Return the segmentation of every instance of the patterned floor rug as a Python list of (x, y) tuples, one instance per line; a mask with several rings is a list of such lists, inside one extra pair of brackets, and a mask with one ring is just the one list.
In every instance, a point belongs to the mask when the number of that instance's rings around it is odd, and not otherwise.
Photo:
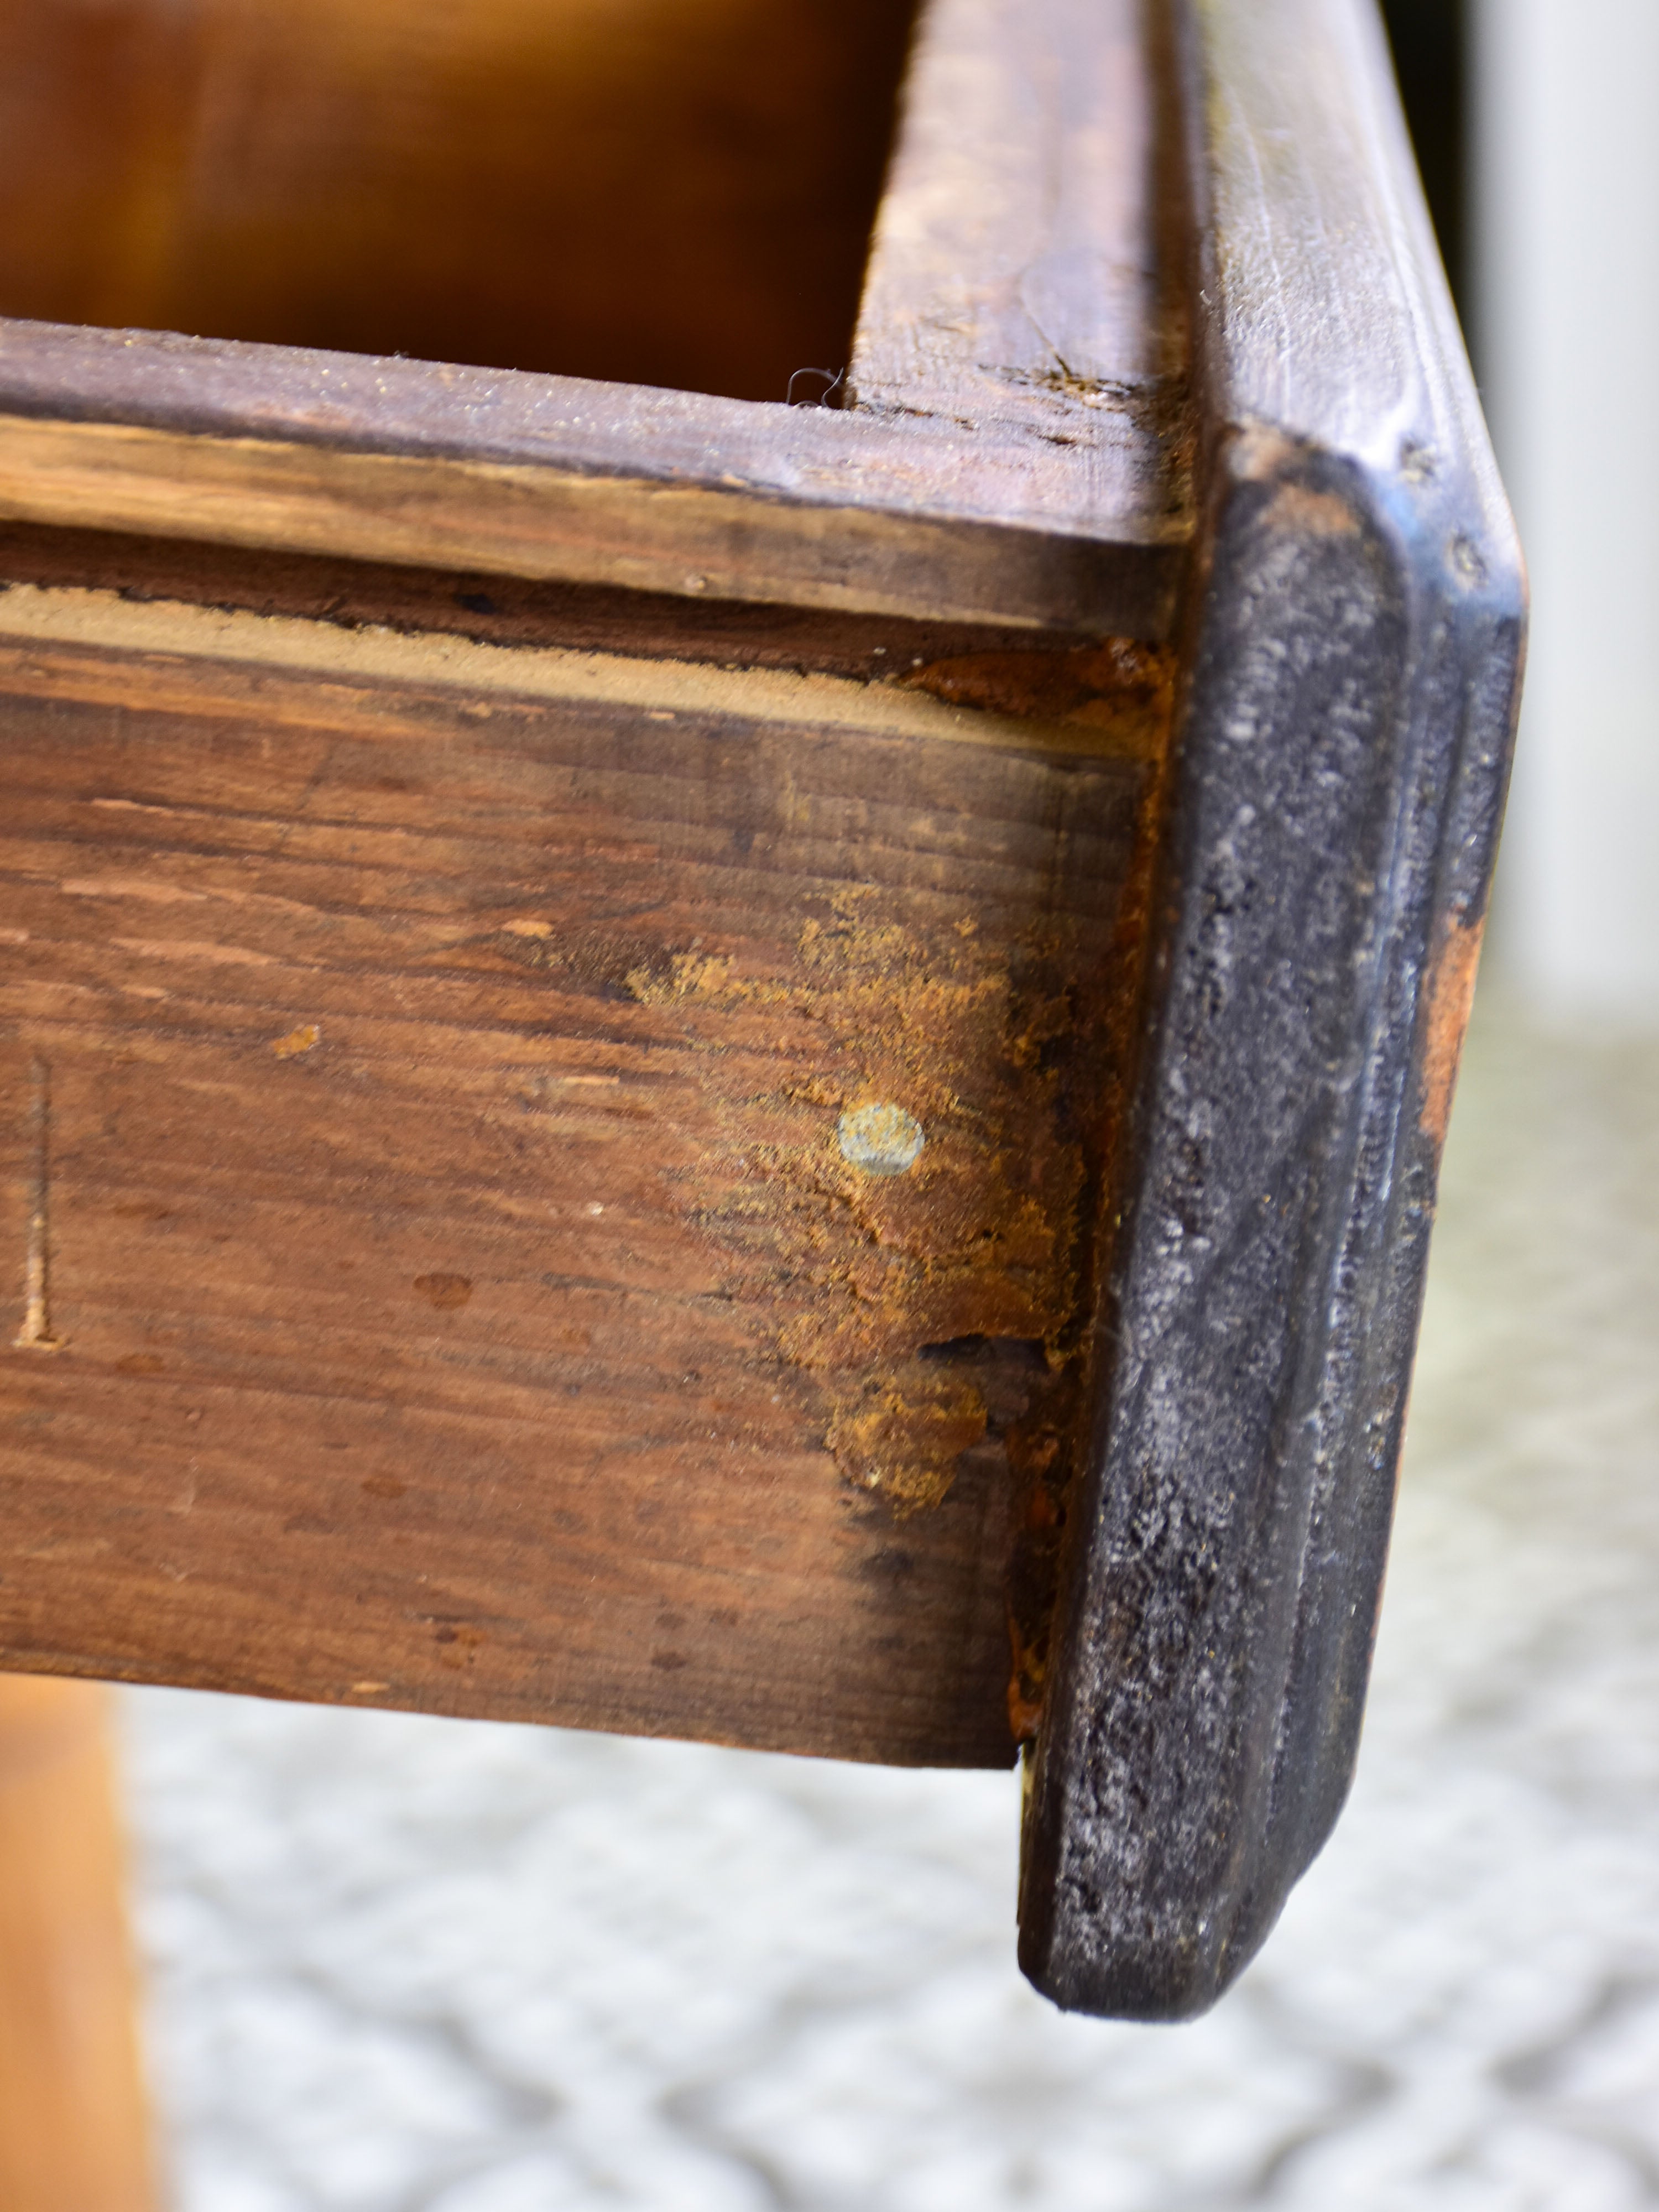
[(885, 1772), (700, 1748), (143, 1691), (124, 1701), (155, 2068), (180, 2212), (1616, 2212), (1659, 2203), (1659, 1042), (1547, 1032), (1487, 1004), (1478, 1017), (1450, 1148), (1372, 1705), (1353, 1799), (1256, 1966), (1206, 2021), (1160, 2031), (1064, 2019), (1026, 1990), (1012, 1964), (1017, 1790), (1012, 1777)]

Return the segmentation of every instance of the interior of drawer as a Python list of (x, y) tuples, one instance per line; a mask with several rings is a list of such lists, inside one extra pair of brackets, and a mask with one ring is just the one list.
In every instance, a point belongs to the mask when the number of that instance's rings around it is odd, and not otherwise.
[(0, 17), (0, 314), (554, 372), (759, 399), (783, 399), (795, 369), (845, 364), (913, 11), (893, 0), (3, 0)]

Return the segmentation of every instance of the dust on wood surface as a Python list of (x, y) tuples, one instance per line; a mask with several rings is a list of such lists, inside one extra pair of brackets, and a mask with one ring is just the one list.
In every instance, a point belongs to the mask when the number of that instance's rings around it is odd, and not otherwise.
[(1147, 501), (1174, 527), (1189, 519), (1186, 310), (1179, 235), (1178, 126), (1168, 110), (1166, 71), (1141, 0), (934, 0), (920, 21), (895, 155), (876, 228), (848, 383), (854, 406), (895, 421), (931, 420), (1013, 435), (1074, 456), (1133, 455)]

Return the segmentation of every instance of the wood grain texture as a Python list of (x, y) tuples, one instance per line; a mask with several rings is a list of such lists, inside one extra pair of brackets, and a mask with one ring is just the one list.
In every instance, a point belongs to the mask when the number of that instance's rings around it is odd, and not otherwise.
[[(999, 1763), (1029, 1726), (1082, 1381), (1101, 1204), (1127, 1077), (1124, 1014), (1142, 933), (1151, 810), (1170, 714), (1170, 630), (1188, 532), (1178, 453), (1161, 434), (1058, 441), (1027, 422), (803, 409), (527, 372), (13, 320), (0, 328), (0, 693), (7, 705), (3, 1117), (20, 1320), (3, 1367), (10, 1443), (0, 1498), (0, 1637), (15, 1663), (702, 1735), (862, 1757)], [(198, 175), (162, 133), (146, 300), (199, 276)], [(870, 1107), (925, 1142), (890, 1176), (845, 1149), (842, 1117)], [(903, 11), (854, 11), (847, 53), (902, 22)], [(331, 16), (315, 66), (368, 25), (362, 10)], [(1127, 358), (1152, 295), (1132, 286), (1119, 304)], [(318, 114), (314, 127), (395, 135), (403, 120)], [(266, 88), (256, 86), (244, 172), (258, 182)], [(266, 35), (252, 9), (222, 18), (239, 56)], [(1139, 78), (1102, 78), (1134, 133)], [(283, 251), (236, 281), (285, 283)]]
[(1012, 435), (970, 440), (951, 429), (908, 428), (820, 408), (775, 407), (556, 378), (17, 323), (0, 325), (0, 517), (311, 553), (608, 584), (656, 592), (1161, 638), (1170, 628), (1187, 532), (1133, 453), (1113, 447), (1074, 453)]
[[(1162, 691), (1158, 657), (1129, 646), (1069, 653), (1051, 717), (996, 710), (996, 684), (1036, 692), (1054, 681), (1054, 654), (974, 654), (917, 665), (897, 680), (876, 682), (548, 647), (510, 650), (454, 636), (415, 636), (384, 625), (326, 623), (216, 606), (185, 605), (104, 591), (15, 586), (0, 586), (0, 636), (52, 662), (57, 647), (99, 653), (99, 675), (82, 662), (84, 695), (128, 704), (130, 679), (124, 656), (173, 664), (171, 694), (187, 712), (193, 685), (213, 689), (212, 665), (254, 663), (275, 672), (316, 677), (343, 687), (411, 681), (459, 696), (468, 712), (488, 716), (493, 700), (548, 702), (616, 713), (670, 708), (673, 714), (720, 715), (735, 712), (770, 726), (1042, 753), (1051, 758), (1150, 760), (1161, 750), (1161, 727), (1146, 711), (1147, 693)], [(272, 720), (313, 719), (308, 701), (272, 702)], [(152, 678), (151, 697), (165, 696)]]
[(807, 363), (845, 364), (910, 13), (894, 0), (7, 0), (0, 18), (0, 313), (68, 323), (130, 325), (360, 353), (468, 362), (782, 402), (793, 372)]
[(123, 1898), (124, 1857), (112, 1798), (104, 1692), (92, 1684), (0, 1676), (0, 2200), (9, 2212), (158, 2212), (146, 2107), (136, 2040), (135, 1996)]
[(1064, 2005), (1133, 2017), (1182, 2018), (1212, 2002), (1255, 1951), (1339, 1812), (1352, 1769), (1383, 1564), (1444, 1116), (1497, 837), (1518, 695), (1525, 591), (1517, 550), (1419, 192), (1371, 0), (1193, 0), (1181, 10), (1198, 233), (1195, 343), (1203, 418), (1201, 577), (1157, 923), (1140, 1089), (1127, 1142), (1127, 1204), (1108, 1291), (1098, 1425), (1075, 1507), (1032, 1790), (1023, 1887), (1022, 1963)]
[(345, 629), (373, 627), (501, 645), (552, 646), (568, 650), (644, 655), (728, 668), (761, 668), (878, 681), (935, 682), (936, 664), (1009, 656), (1023, 665), (1034, 655), (1064, 668), (1099, 650), (1091, 635), (993, 623), (959, 624), (664, 593), (287, 554), (167, 538), (143, 538), (112, 532), (0, 523), (0, 581), (117, 592), (133, 605), (151, 599), (289, 617)]
[[(687, 1735), (864, 1758), (994, 1765), (1012, 1756), (1007, 1570), (1029, 1503), (1063, 1480), (1093, 1265), (1094, 1207), (1124, 1074), (1116, 1020), (1133, 856), (1168, 704), (1168, 672), (1131, 649), (1048, 725), (951, 701), (971, 653), (924, 668), (934, 688), (495, 646), (23, 584), (0, 595), (0, 683), (7, 724), (0, 1131), (19, 1316), (43, 1218), (46, 1335), (0, 1355), (0, 1644), (9, 1663)], [(864, 1174), (837, 1140), (843, 1112), (887, 1102), (919, 1120), (927, 1146), (907, 1174)], [(454, 675), (454, 653), (494, 656), (494, 683)], [(817, 686), (815, 707), (780, 714), (780, 686)]]
[(1168, 520), (1184, 522), (1189, 490), (1183, 445), (1188, 346), (1176, 196), (1170, 188), (1179, 143), (1143, 0), (937, 0), (924, 15), (907, 82), (901, 133), (874, 236), (850, 379), (855, 405), (896, 419), (935, 418), (1077, 452), (1123, 453), (1148, 483), (1162, 479)]
[[(1047, 0), (1018, 27), (1000, 10), (937, 0), (860, 327), (858, 405), (838, 410), (337, 349), (385, 344), (374, 283), (344, 283), (336, 261), (356, 254), (396, 293), (400, 256), (463, 252), (466, 274), (427, 286), (450, 319), (414, 343), (523, 362), (537, 351), (491, 342), (477, 286), (497, 286), (516, 314), (589, 331), (549, 365), (786, 396), (772, 369), (714, 368), (709, 343), (771, 361), (778, 314), (750, 295), (778, 276), (766, 255), (728, 249), (743, 223), (704, 222), (720, 266), (712, 272), (648, 211), (668, 185), (677, 216), (696, 216), (704, 168), (761, 179), (769, 239), (802, 232), (775, 306), (819, 317), (834, 302), (819, 264), (844, 255), (844, 209), (867, 210), (872, 123), (887, 112), (902, 8), (782, 9), (747, 0), (692, 12), (674, 0), (586, 0), (529, 18), (514, 0), (391, 27), (378, 7), (332, 11), (314, 40), (283, 29), (283, 59), (258, 71), (276, 19), (246, 0), (157, 11), (125, 0), (115, 43), (182, 40), (189, 64), (164, 97), (137, 64), (129, 85), (109, 66), (68, 100), (77, 4), (52, 13), (0, 9), (0, 33), (28, 49), (14, 83), (46, 85), (30, 130), (87, 131), (107, 100), (184, 104), (151, 143), (110, 143), (64, 181), (66, 155), (15, 172), (15, 188), (52, 218), (11, 227), (9, 252), (52, 280), (10, 295), (34, 312), (109, 316), (116, 267), (151, 320), (207, 286), (224, 339), (0, 319), (0, 520), (726, 599), (1160, 640), (1170, 635), (1191, 527), (1182, 380), (1184, 339), (1160, 196), (1147, 181), (1163, 157), (1139, 42), (1123, 5), (1102, 23), (1073, 0)], [(444, 163), (409, 130), (422, 103), (372, 102), (377, 69), (473, 98), (467, 41), (495, 52), (504, 25), (617, 88), (637, 63), (644, 77), (623, 106), (653, 158), (634, 162), (636, 194), (597, 192), (595, 219), (557, 232), (579, 279), (526, 288), (512, 252), (477, 251), (477, 204), (459, 196), (438, 223), (389, 185), (387, 144)], [(478, 157), (580, 167), (592, 131), (614, 140), (622, 111), (600, 106), (558, 144), (536, 69), (514, 68), (507, 92), (537, 111), (536, 153), (509, 130)], [(953, 229), (939, 213), (963, 185), (946, 115), (967, 67), (985, 179)], [(332, 134), (368, 146), (332, 227), (301, 220), (313, 192), (335, 193)], [(653, 287), (605, 228), (638, 216), (673, 277)], [(310, 287), (318, 313), (264, 319), (258, 288)], [(731, 117), (720, 127), (697, 90), (732, 49)], [(676, 369), (639, 316), (678, 318), (689, 355)], [(803, 113), (787, 161), (757, 158), (792, 100)], [(337, 64), (354, 97), (301, 100), (307, 70), (326, 87)], [(958, 342), (939, 350), (959, 295), (977, 303)], [(690, 179), (674, 159), (677, 131), (702, 149)], [(765, 112), (759, 137), (735, 127), (751, 90)], [(133, 206), (126, 228), (98, 214), (109, 196)], [(666, 133), (654, 131), (653, 86), (673, 111)], [(849, 100), (865, 119), (849, 137), (836, 120)], [(276, 228), (255, 253), (237, 228)], [(295, 154), (321, 132), (327, 159)], [(378, 239), (394, 216), (404, 245)]]
[[(0, 518), (324, 556), (837, 611), (1164, 640), (1170, 630), (1190, 531), (1187, 442), (1178, 422), (1182, 337), (1149, 172), (1158, 136), (1145, 119), (1149, 79), (1121, 8), (1103, 27), (1071, 0), (1048, 0), (1030, 22), (1036, 58), (995, 102), (995, 58), (1023, 46), (1000, 13), (988, 13), (975, 125), (1021, 187), (999, 227), (983, 217), (910, 250), (906, 226), (960, 185), (949, 135), (938, 129), (940, 59), (963, 46), (958, 0), (938, 0), (900, 171), (860, 323), (860, 405), (836, 412), (542, 374), (146, 332), (0, 320)], [(950, 320), (939, 288), (968, 289), (986, 325), (945, 357), (906, 340)], [(702, 313), (742, 343), (755, 323), (741, 283), (709, 283)], [(1062, 206), (1044, 216), (1014, 143), (1058, 149)], [(903, 12), (869, 9), (852, 20), (836, 69), (853, 69), (861, 40), (890, 40)], [(1060, 373), (1036, 341), (1030, 311), (1054, 320), (1068, 298), (1074, 323), (1054, 323), (1085, 368)], [(59, 179), (62, 222), (39, 234), (79, 282)], [(181, 214), (167, 193), (155, 216), (166, 269)], [(259, 11), (229, 11), (236, 38), (254, 38)], [(551, 39), (593, 10), (545, 14)], [(239, 281), (264, 281), (264, 264), (234, 253)], [(728, 0), (716, 27), (748, 22), (743, 0)], [(93, 228), (85, 252), (107, 254), (107, 233)], [(990, 384), (968, 357), (996, 355)], [(473, 269), (512, 262), (468, 250)], [(672, 81), (672, 39), (654, 64)], [(337, 334), (327, 319), (294, 334)], [(610, 282), (624, 264), (599, 252)], [(138, 10), (137, 36), (160, 21)], [(810, 267), (791, 276), (810, 295)]]

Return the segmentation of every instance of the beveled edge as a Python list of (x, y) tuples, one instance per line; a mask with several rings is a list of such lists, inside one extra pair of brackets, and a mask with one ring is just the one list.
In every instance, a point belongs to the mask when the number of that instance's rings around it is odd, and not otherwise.
[(1374, 0), (1177, 0), (1193, 172), (1203, 504), (1176, 784), (1156, 921), (1124, 1212), (1099, 1339), (1097, 1425), (1077, 1500), (1042, 1725), (1031, 1763), (1021, 1906), (1021, 1964), (1062, 2006), (1111, 2015), (1172, 2021), (1206, 2009), (1254, 1955), (1342, 1807), (1358, 1747), (1437, 1173), (1495, 851), (1518, 702), (1525, 578), (1406, 139)]

